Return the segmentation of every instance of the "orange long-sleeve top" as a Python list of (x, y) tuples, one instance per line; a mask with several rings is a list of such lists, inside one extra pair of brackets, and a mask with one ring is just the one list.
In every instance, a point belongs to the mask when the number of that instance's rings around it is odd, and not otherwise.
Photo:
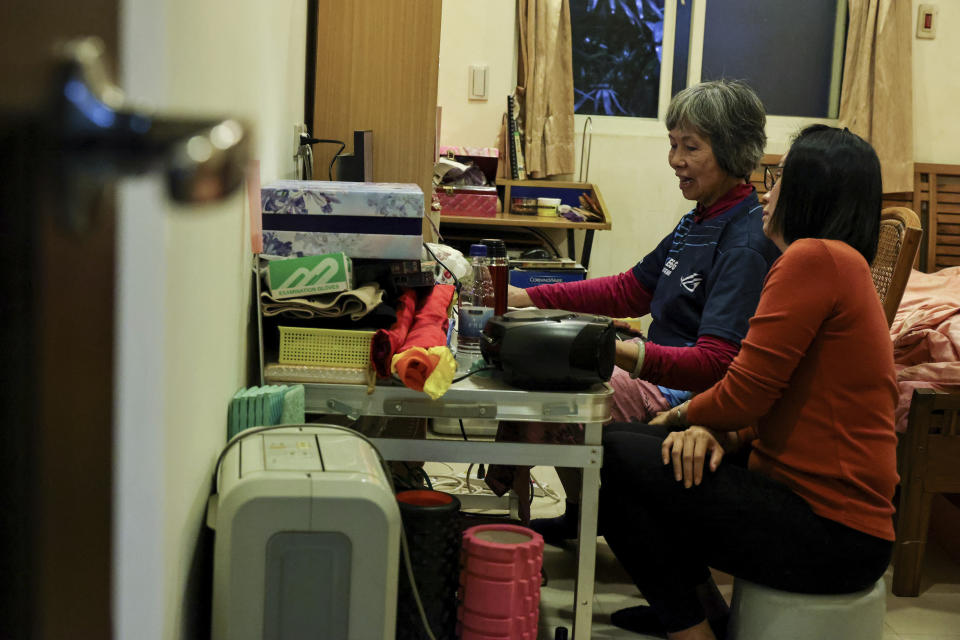
[(857, 251), (840, 241), (807, 238), (793, 242), (770, 269), (755, 313), (741, 348), (722, 381), (692, 399), (687, 415), (688, 421), (720, 430), (732, 430), (755, 424), (756, 434), (748, 467), (784, 483), (806, 500), (816, 514), (882, 539), (894, 540), (892, 496), (897, 482), (894, 418), (897, 397), (891, 339), (867, 263)]

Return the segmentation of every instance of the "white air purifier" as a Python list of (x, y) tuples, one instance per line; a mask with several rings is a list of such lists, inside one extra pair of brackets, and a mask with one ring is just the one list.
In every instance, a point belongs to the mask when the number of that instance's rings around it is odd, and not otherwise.
[(322, 638), (329, 640), (393, 640), (395, 633), (401, 521), (398, 506), (375, 450), (366, 440), (338, 427), (319, 425), (304, 425), (243, 434), (223, 454), (217, 469), (218, 487), (208, 504), (207, 523), (215, 532), (212, 628), (212, 640), (292, 640)]

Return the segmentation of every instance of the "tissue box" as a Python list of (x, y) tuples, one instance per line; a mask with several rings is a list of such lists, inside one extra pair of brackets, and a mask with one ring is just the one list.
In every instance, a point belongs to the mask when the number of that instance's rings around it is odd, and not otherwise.
[(424, 214), (424, 195), (416, 184), (310, 181), (279, 181), (261, 188), (261, 205), (265, 254), (298, 257), (342, 252), (351, 258), (372, 258), (402, 260), (416, 260), (420, 258), (422, 245), (422, 218)]
[(497, 191), (495, 186), (442, 186), (435, 189), (441, 208), (441, 215), (453, 215), (487, 217), (495, 217), (497, 213)]
[(272, 296), (276, 299), (283, 299), (343, 291), (353, 288), (352, 260), (343, 253), (339, 253), (278, 260), (270, 260), (267, 264), (267, 282)]

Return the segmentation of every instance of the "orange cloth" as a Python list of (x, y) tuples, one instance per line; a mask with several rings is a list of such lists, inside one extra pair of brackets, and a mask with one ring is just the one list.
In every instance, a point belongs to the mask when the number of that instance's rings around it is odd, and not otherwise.
[(407, 387), (417, 391), (423, 391), (424, 385), (436, 366), (440, 361), (440, 355), (431, 354), (421, 348), (412, 348), (398, 355), (394, 366), (397, 373)]
[(693, 423), (730, 431), (755, 422), (758, 434), (749, 463), (749, 468), (789, 485), (819, 515), (879, 538), (894, 540), (892, 496), (897, 482), (894, 413), (897, 398), (892, 349), (886, 321), (865, 259), (844, 242), (804, 238), (791, 244), (769, 271), (755, 316), (738, 354), (722, 381), (691, 401), (687, 418)]
[(445, 346), (438, 346), (427, 349), (420, 347), (412, 347), (394, 356), (393, 368), (406, 387), (426, 393), (430, 398), (435, 400), (443, 395), (449, 388), (452, 383), (456, 368), (456, 362), (450, 350)]

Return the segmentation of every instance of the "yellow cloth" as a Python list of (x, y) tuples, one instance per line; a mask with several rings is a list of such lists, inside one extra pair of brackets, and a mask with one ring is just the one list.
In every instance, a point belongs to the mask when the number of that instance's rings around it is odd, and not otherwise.
[(412, 389), (425, 392), (430, 398), (435, 400), (445, 394), (451, 385), (456, 369), (456, 362), (448, 347), (444, 346), (437, 346), (427, 349), (420, 347), (413, 347), (393, 356), (391, 364), (392, 371), (399, 376), (404, 385)]

